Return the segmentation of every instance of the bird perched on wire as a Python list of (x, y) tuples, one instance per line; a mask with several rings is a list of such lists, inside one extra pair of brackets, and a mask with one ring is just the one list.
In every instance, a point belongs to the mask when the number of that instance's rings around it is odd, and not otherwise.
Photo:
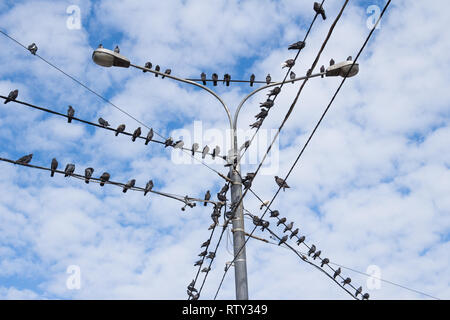
[(194, 266), (201, 266), (203, 262), (203, 259), (201, 259), (197, 261), (194, 263)]
[(282, 64), (282, 68), (289, 67), (287, 68), (292, 68), (295, 64), (295, 60), (293, 59), (289, 59), (287, 60), (283, 63)]
[[(146, 62), (144, 66), (146, 69), (151, 69), (152, 67), (152, 63), (150, 62)], [(148, 71), (144, 70), (143, 70), (144, 73)]]
[(308, 252), (308, 256), (309, 256), (315, 252), (316, 250), (316, 246), (313, 244), (309, 250)]
[(263, 207), (267, 206), (270, 202), (271, 201), (267, 200), (265, 201), (261, 204), (260, 209), (261, 211), (263, 208)]
[(6, 100), (5, 99), (4, 104), (6, 104), (11, 101), (15, 101), (17, 99), (19, 91), (20, 90), (16, 89), (12, 91), (11, 91), (8, 96)]
[(111, 124), (107, 123), (109, 122), (100, 117), (98, 120), (98, 123), (102, 126), (106, 128), (107, 127)]
[(184, 142), (181, 140), (179, 140), (175, 142), (173, 146), (175, 149), (182, 149), (184, 145)]
[(351, 282), (351, 278), (348, 277), (340, 283), (344, 284), (342, 285), (345, 286), (346, 284), (350, 284)]
[(325, 67), (323, 64), (320, 69), (320, 73), (322, 73), (321, 78), (324, 78), (325, 68)]
[(123, 188), (123, 193), (124, 193), (128, 192), (126, 191), (134, 187), (135, 185), (136, 180), (134, 179), (132, 179), (128, 181)]
[(256, 115), (255, 114), (255, 118), (260, 119), (264, 119), (268, 114), (268, 110), (267, 110), (263, 108), (262, 108), (260, 112)]
[(75, 165), (70, 163), (66, 165), (65, 172), (65, 177), (71, 176), (74, 173), (75, 169)]
[(315, 252), (313, 256), (313, 260), (314, 260), (320, 256), (321, 252), (321, 250), (320, 250), (316, 252)]
[(288, 50), (302, 50), (305, 46), (305, 42), (303, 41), (299, 41), (297, 42), (296, 42), (292, 44), (288, 47)]
[(151, 128), (148, 133), (146, 137), (145, 144), (145, 145), (149, 145), (147, 144), (152, 140), (154, 133), (152, 128)]
[(278, 217), (279, 215), (279, 211), (278, 210), (274, 210), (270, 212), (270, 217)]
[(245, 177), (244, 180), (248, 180), (250, 181), (254, 179), (255, 175), (255, 173), (253, 172), (248, 172)]
[[(160, 70), (160, 66), (158, 65), (155, 66), (155, 71), (159, 72)], [(155, 73), (155, 77), (158, 77), (158, 73)]]
[(166, 148), (173, 145), (173, 140), (170, 136), (168, 139), (166, 139), (164, 143), (165, 147)]
[(206, 155), (207, 153), (208, 155), (209, 150), (210, 150), (208, 146), (207, 145), (203, 148), (202, 155), (202, 159), (204, 159)]
[(195, 287), (195, 280), (191, 280), (193, 281), (188, 285), (187, 289), (192, 292), (199, 292), (195, 289), (194, 285)]
[(275, 180), (278, 186), (283, 189), (284, 192), (286, 188), (290, 188), (285, 181), (281, 178), (277, 176), (275, 176)]
[(253, 73), (250, 77), (250, 85), (252, 88), (255, 80), (255, 76)]
[(109, 181), (110, 177), (110, 174), (107, 172), (105, 172), (101, 175), (100, 180), (101, 181), (100, 186), (102, 186), (102, 188), (105, 184), (105, 182)]
[(226, 86), (229, 86), (230, 84), (231, 76), (229, 74), (225, 74), (224, 77), (223, 83), (226, 83)]
[(259, 119), (259, 120), (250, 125), (249, 124), (250, 128), (256, 128), (256, 129), (260, 128), (260, 127), (262, 124), (264, 119)]
[(356, 290), (355, 294), (355, 298), (356, 296), (357, 298), (360, 293), (362, 296), (362, 286), (361, 286)]
[(144, 195), (145, 197), (147, 193), (151, 191), (154, 186), (154, 184), (152, 180), (151, 180), (149, 181), (148, 181), (145, 188), (144, 189)]
[(276, 87), (270, 91), (269, 94), (267, 94), (270, 99), (271, 96), (275, 96), (279, 94), (281, 90), (280, 87)]
[(31, 162), (33, 155), (34, 154), (30, 154), (26, 155), (22, 157), (15, 161), (15, 163), (20, 164), (29, 164)]
[(203, 85), (206, 85), (206, 75), (203, 71), (201, 74), (201, 78)]
[(266, 84), (270, 84), (271, 80), (271, 76), (269, 73), (266, 77)]
[(229, 189), (229, 185), (227, 184), (225, 184), (221, 189), (219, 193), (224, 194), (226, 194), (227, 193)]
[(334, 59), (330, 59), (330, 66), (333, 66), (335, 63)]
[(207, 252), (207, 250), (205, 250), (199, 254), (198, 255), (199, 257), (203, 257), (206, 256)]
[(53, 177), (56, 169), (57, 169), (58, 165), (58, 160), (57, 162), (56, 158), (53, 158), (51, 162), (51, 177)]
[(36, 53), (38, 49), (37, 45), (34, 43), (33, 43), (29, 45), (27, 49), (34, 55), (36, 55)]
[(74, 118), (75, 111), (71, 105), (70, 106), (69, 104), (67, 113), (68, 119), (68, 123), (71, 123), (72, 121), (73, 116)]
[(277, 226), (281, 225), (279, 224), (284, 224), (287, 220), (287, 218), (285, 217), (282, 218), (278, 220), (280, 221), (277, 222)]
[(210, 271), (211, 269), (211, 267), (206, 267), (202, 269), (201, 272), (205, 272), (206, 273)]
[(297, 245), (299, 245), (305, 241), (305, 236), (301, 236), (297, 241)]
[[(290, 78), (291, 80), (295, 80), (296, 76), (296, 75), (292, 70), (290, 73)], [(294, 84), (294, 81), (291, 82)]]
[(220, 148), (221, 147), (217, 146), (213, 149), (212, 154), (212, 159), (214, 160), (216, 156), (218, 156), (220, 153)]
[(367, 293), (365, 293), (362, 298), (364, 300), (368, 300), (369, 298), (369, 294)]
[(348, 56), (347, 59), (347, 61), (352, 61), (352, 56)]
[(340, 275), (341, 273), (341, 268), (339, 267), (334, 273), (333, 278), (336, 279), (336, 277)]
[(194, 155), (195, 155), (196, 151), (200, 148), (199, 147), (198, 143), (194, 143), (191, 148), (191, 154)]
[(324, 258), (321, 263), (321, 267), (325, 266), (324, 265), (329, 263), (330, 262), (328, 258)]
[(215, 73), (212, 74), (213, 85), (216, 86), (217, 86), (218, 79), (218, 75)]
[(211, 195), (209, 190), (208, 190), (205, 195), (204, 197), (205, 203), (204, 201), (204, 206), (207, 206), (208, 202), (206, 201), (209, 201), (211, 199)]
[(269, 109), (272, 107), (273, 107), (274, 103), (274, 101), (269, 99), (268, 98), (265, 102), (261, 103), (260, 102), (260, 106), (261, 108), (265, 107)]
[(299, 233), (299, 228), (297, 228), (293, 231), (292, 232), (289, 237), (291, 238), (289, 239), (291, 239)]
[(327, 20), (326, 19), (325, 11), (321, 4), (317, 3), (319, 2), (314, 2), (313, 8), (316, 13), (321, 15), (323, 20)]
[(279, 246), (287, 241), (288, 237), (288, 235), (283, 236), (280, 240), (278, 246), (279, 244)]
[(284, 234), (287, 230), (288, 231), (292, 230), (294, 223), (295, 222), (290, 222), (285, 228), (283, 232)]
[[(171, 69), (166, 69), (165, 72), (165, 74), (170, 75), (171, 73)], [(166, 78), (165, 77), (165, 75), (162, 75), (162, 79)]]
[(210, 243), (210, 239), (208, 239), (208, 240), (203, 243), (202, 242), (201, 248), (206, 247), (208, 247)]
[(137, 137), (140, 137), (141, 133), (141, 127), (139, 127), (133, 132), (132, 139), (133, 143), (135, 141)]
[(114, 50), (115, 53), (120, 53), (120, 49), (118, 45), (117, 44)]
[(94, 169), (90, 167), (85, 169), (85, 183), (88, 184), (90, 179), (91, 178), (94, 171)]
[(209, 254), (205, 257), (208, 259), (214, 259), (215, 257), (215, 253), (213, 252), (209, 252)]
[(125, 124), (120, 124), (117, 128), (115, 134), (115, 136), (118, 136), (118, 134), (124, 132), (125, 128), (126, 128)]

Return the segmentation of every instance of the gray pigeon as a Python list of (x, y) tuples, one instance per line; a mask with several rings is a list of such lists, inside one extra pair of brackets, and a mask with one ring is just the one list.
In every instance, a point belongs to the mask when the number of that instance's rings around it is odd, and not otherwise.
[(205, 257), (208, 259), (214, 259), (215, 257), (215, 253), (213, 252), (209, 252), (209, 254)]
[(322, 6), (322, 5), (317, 2), (314, 2), (314, 4), (313, 8), (316, 13), (321, 15), (323, 20), (326, 20), (326, 17), (325, 12)]
[(275, 96), (279, 94), (281, 90), (280, 87), (276, 87), (270, 91), (268, 95), (270, 99), (271, 96)]
[(279, 215), (279, 211), (277, 210), (273, 210), (272, 212), (271, 210), (270, 217), (278, 217)]
[(140, 137), (141, 133), (141, 127), (139, 127), (133, 132), (132, 139), (133, 143), (135, 141), (137, 137)]
[(189, 291), (194, 292), (199, 292), (195, 289), (194, 284), (195, 286), (195, 280), (192, 280), (192, 281), (187, 288)]
[[(166, 69), (165, 74), (170, 75), (171, 73), (171, 69)], [(162, 75), (162, 79), (166, 78), (165, 77), (165, 75)]]
[(102, 186), (102, 188), (105, 184), (105, 182), (109, 181), (110, 177), (110, 174), (108, 172), (104, 172), (101, 176), (100, 179), (101, 181), (100, 186)]
[(70, 163), (66, 165), (65, 172), (65, 177), (67, 177), (73, 174), (75, 170), (75, 165)]
[(146, 138), (145, 145), (149, 145), (147, 144), (152, 140), (154, 133), (152, 127), (149, 131), (149, 133), (148, 133)]
[(199, 147), (198, 143), (194, 143), (192, 146), (191, 151), (192, 155), (195, 155), (195, 153), (199, 148)]
[(277, 176), (275, 176), (275, 180), (278, 186), (283, 189), (284, 192), (286, 188), (290, 188), (285, 181), (281, 178)]
[[(159, 72), (160, 70), (160, 66), (158, 65), (155, 66), (155, 71)], [(158, 73), (155, 73), (155, 77), (158, 77)]]
[(254, 123), (250, 125), (250, 128), (258, 128), (256, 129), (260, 128), (261, 124), (262, 125), (264, 119), (260, 119)]
[(365, 293), (362, 298), (364, 300), (368, 300), (369, 298), (369, 294), (367, 293)]
[(33, 43), (28, 46), (28, 50), (34, 55), (36, 55), (36, 53), (38, 49), (38, 48), (35, 43)]
[(323, 64), (320, 69), (320, 73), (322, 73), (321, 78), (325, 78), (324, 77), (323, 73), (325, 73), (325, 67)]
[(346, 284), (350, 284), (351, 282), (351, 278), (348, 277), (340, 283), (344, 284), (342, 285), (345, 286)]
[(200, 257), (205, 257), (207, 253), (207, 250), (205, 250), (198, 255)]
[(293, 231), (292, 232), (290, 236), (290, 240), (291, 239), (298, 234), (299, 230), (299, 228), (297, 228)]
[(4, 104), (6, 104), (11, 101), (15, 101), (17, 99), (19, 91), (20, 90), (16, 89), (12, 91), (11, 91), (8, 96), (8, 97), (4, 102)]
[(122, 124), (118, 126), (116, 130), (115, 136), (118, 136), (118, 134), (124, 132), (124, 131), (126, 127), (126, 125), (124, 124)]
[(218, 79), (218, 75), (215, 73), (212, 74), (213, 85), (216, 86), (217, 86)]
[(127, 182), (123, 188), (123, 193), (124, 193), (128, 192), (126, 191), (133, 187), (135, 186), (136, 179), (135, 181), (135, 179), (131, 179), (131, 180)]
[(201, 272), (205, 272), (206, 273), (210, 271), (212, 269), (210, 267), (206, 267), (202, 269)]
[(299, 245), (305, 241), (305, 236), (301, 236), (297, 241), (297, 245)]
[(287, 48), (290, 50), (302, 50), (305, 46), (305, 42), (303, 41), (299, 41), (297, 42), (296, 42), (292, 44)]
[(176, 149), (182, 149), (184, 145), (184, 142), (182, 140), (178, 140), (177, 143), (176, 141), (173, 147)]
[(114, 50), (115, 53), (120, 53), (120, 49), (118, 45), (117, 44)]
[(230, 84), (231, 76), (229, 74), (225, 74), (224, 77), (223, 83), (226, 83), (226, 86), (229, 86)]
[(282, 68), (288, 67), (286, 68), (292, 68), (295, 64), (295, 60), (293, 59), (289, 59), (287, 60), (282, 64)]
[(331, 59), (330, 62), (330, 66), (333, 66), (335, 63), (334, 59)]
[(264, 119), (268, 114), (268, 110), (267, 110), (263, 108), (255, 117), (255, 118), (260, 119)]
[(201, 248), (206, 247), (208, 247), (210, 243), (210, 242), (209, 238), (208, 240), (204, 242), (201, 246)]
[(205, 202), (211, 199), (211, 195), (209, 190), (208, 190), (205, 195), (204, 197), (205, 203), (204, 201), (204, 206), (207, 206), (207, 202)]
[(347, 59), (347, 61), (352, 61), (352, 56), (348, 56)]
[(203, 259), (199, 259), (201, 260), (196, 261), (194, 265), (195, 266), (201, 266), (203, 262)]
[(270, 84), (271, 80), (271, 77), (269, 73), (266, 77), (266, 83), (267, 85)]
[(165, 144), (165, 148), (166, 148), (173, 145), (173, 140), (170, 136), (164, 143)]
[(285, 217), (281, 218), (277, 223), (277, 226), (281, 225), (279, 224), (284, 224), (286, 222), (287, 218)]
[(100, 117), (98, 120), (98, 122), (101, 126), (105, 127), (105, 128), (109, 126), (109, 125), (108, 121), (107, 121)]
[(254, 83), (255, 79), (255, 75), (253, 73), (250, 77), (250, 86), (252, 87)]
[(201, 74), (201, 78), (203, 85), (206, 85), (206, 75), (203, 71)]
[(213, 160), (216, 159), (214, 158), (220, 154), (220, 148), (221, 147), (217, 146), (213, 149), (212, 156)]
[(145, 197), (147, 193), (151, 191), (154, 186), (154, 184), (152, 180), (148, 181), (144, 190), (144, 195)]
[(229, 189), (229, 185), (227, 184), (225, 184), (222, 188), (219, 193), (224, 194), (226, 194), (227, 193)]
[(279, 246), (287, 241), (288, 237), (288, 235), (284, 235), (286, 236), (283, 236), (279, 242), (278, 246), (279, 244)]
[[(152, 68), (152, 63), (150, 62), (146, 62), (144, 66), (145, 68), (150, 69)], [(144, 73), (148, 71), (144, 70), (143, 70)]]
[(362, 293), (362, 286), (360, 286), (356, 291), (355, 293), (355, 297), (359, 297), (357, 296)]
[(308, 256), (309, 256), (315, 252), (316, 250), (316, 246), (313, 244), (309, 250), (308, 252)]
[(69, 104), (67, 113), (68, 119), (68, 123), (71, 123), (72, 121), (73, 116), (74, 118), (75, 111), (71, 105), (70, 106)]
[(330, 262), (328, 258), (324, 258), (321, 263), (321, 267), (325, 266), (324, 265), (329, 263)]
[(290, 222), (285, 228), (283, 232), (284, 234), (287, 230), (288, 231), (292, 230), (294, 223), (295, 222)]
[(51, 162), (51, 177), (53, 177), (56, 169), (57, 169), (58, 165), (58, 160), (57, 162), (56, 158), (53, 158)]
[(260, 104), (261, 109), (263, 107), (265, 107), (269, 109), (272, 107), (273, 107), (274, 103), (274, 101), (269, 99), (268, 98), (265, 102), (261, 103)]
[(18, 164), (27, 164), (31, 162), (33, 155), (34, 154), (30, 154), (25, 156), (24, 156), (20, 158), (15, 162)]
[(209, 150), (210, 150), (208, 146), (207, 145), (203, 148), (202, 155), (202, 159), (204, 159), (206, 155), (207, 153), (208, 155)]
[[(293, 80), (296, 78), (296, 74), (292, 71), (290, 73), (290, 79)], [(291, 82), (294, 84), (294, 81)]]
[(90, 179), (91, 178), (94, 171), (94, 169), (90, 167), (85, 169), (85, 183), (88, 184)]
[(336, 277), (340, 275), (341, 271), (341, 270), (340, 266), (334, 273), (333, 278), (336, 279)]
[(320, 256), (321, 252), (321, 250), (320, 250), (316, 252), (315, 252), (313, 256), (313, 260), (314, 260)]

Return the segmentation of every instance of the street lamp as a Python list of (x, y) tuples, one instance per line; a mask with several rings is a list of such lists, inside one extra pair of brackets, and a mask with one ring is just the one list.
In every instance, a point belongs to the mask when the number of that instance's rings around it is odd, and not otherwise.
[[(94, 62), (99, 65), (105, 67), (117, 66), (127, 68), (131, 66), (141, 70), (164, 76), (168, 78), (193, 85), (203, 89), (218, 99), (226, 111), (230, 126), (232, 150), (230, 156), (227, 160), (231, 165), (236, 160), (235, 166), (230, 166), (231, 194), (231, 201), (233, 206), (240, 202), (239, 206), (236, 210), (232, 220), (233, 228), (233, 243), (235, 258), (234, 262), (235, 270), (235, 278), (236, 300), (248, 300), (247, 269), (246, 263), (245, 238), (243, 204), (240, 200), (242, 196), (242, 185), (240, 167), (240, 157), (237, 139), (237, 124), (238, 116), (243, 105), (251, 96), (264, 89), (282, 84), (284, 82), (277, 82), (271, 83), (254, 90), (241, 100), (233, 119), (230, 110), (223, 100), (213, 91), (207, 87), (191, 80), (180, 78), (175, 76), (132, 64), (129, 59), (113, 51), (102, 48), (97, 48), (93, 53), (92, 57)], [(359, 65), (350, 61), (345, 61), (331, 66), (324, 72), (288, 80), (293, 82), (325, 75), (326, 77), (334, 76), (351, 77), (357, 74), (359, 70)]]

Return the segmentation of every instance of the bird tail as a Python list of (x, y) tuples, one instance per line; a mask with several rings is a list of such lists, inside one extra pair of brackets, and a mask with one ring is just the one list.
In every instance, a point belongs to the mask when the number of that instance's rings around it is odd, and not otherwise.
[(53, 171), (51, 171), (51, 177), (53, 177), (55, 172)]
[(133, 143), (136, 139), (136, 137), (133, 136), (132, 139)]
[(207, 206), (207, 202), (204, 202), (204, 206), (206, 207)]
[(119, 132), (117, 131), (116, 130), (115, 136), (118, 136)]
[(11, 100), (8, 99), (7, 98), (4, 102), (4, 104), (6, 104)]
[(72, 122), (72, 118), (69, 117), (68, 119), (68, 123), (71, 123)]
[(127, 188), (124, 188), (123, 191), (123, 193), (126, 193), (127, 192)]
[(89, 179), (87, 177), (85, 180), (86, 185), (87, 184), (89, 184)]
[(66, 177), (70, 176), (66, 173), (65, 176)]
[(149, 192), (148, 191), (144, 191), (144, 196), (147, 196), (145, 195)]
[(100, 185), (102, 187), (106, 184), (103, 182), (101, 182)]

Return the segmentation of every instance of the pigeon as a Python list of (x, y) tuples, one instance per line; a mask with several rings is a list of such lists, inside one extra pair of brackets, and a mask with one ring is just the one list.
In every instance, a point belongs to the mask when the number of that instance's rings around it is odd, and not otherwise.
[(299, 230), (299, 228), (297, 228), (293, 231), (292, 232), (290, 236), (290, 240), (291, 239), (298, 234)]
[(202, 257), (206, 256), (207, 252), (207, 250), (205, 250), (202, 252), (197, 256)]
[(288, 237), (286, 234), (285, 236), (283, 236), (279, 242), (278, 246), (279, 244), (279, 246), (287, 241)]
[[(290, 79), (293, 80), (296, 78), (296, 74), (292, 71), (290, 73)], [(291, 82), (294, 84), (294, 81)]]
[[(155, 71), (159, 72), (160, 70), (160, 66), (158, 65), (155, 66)], [(155, 77), (158, 77), (158, 73), (155, 73)]]
[(362, 298), (364, 300), (368, 300), (369, 298), (369, 294), (367, 293), (365, 293)]
[(70, 163), (66, 165), (65, 172), (65, 177), (67, 177), (73, 174), (75, 170), (75, 165)]
[(201, 248), (206, 247), (208, 247), (210, 243), (210, 242), (209, 238), (208, 240), (204, 242), (201, 246)]
[[(165, 74), (170, 75), (171, 73), (171, 69), (166, 69), (165, 72)], [(162, 79), (166, 78), (165, 77), (165, 75), (162, 75)]]
[(328, 258), (324, 258), (321, 263), (321, 267), (325, 266), (324, 265), (329, 263), (330, 262)]
[(287, 218), (284, 217), (282, 218), (277, 222), (277, 226), (281, 225), (279, 224), (284, 224), (286, 222)]
[(265, 201), (261, 204), (260, 209), (261, 211), (263, 208), (263, 207), (267, 206), (270, 202), (271, 201), (267, 200)]
[(11, 101), (15, 101), (17, 99), (19, 91), (20, 90), (16, 89), (12, 91), (11, 91), (8, 96), (8, 97), (4, 102), (4, 104), (6, 104)]
[(252, 88), (255, 80), (255, 76), (253, 73), (250, 77), (250, 85)]
[(309, 250), (308, 252), (308, 256), (309, 256), (315, 252), (316, 250), (316, 248), (314, 244), (313, 244)]
[(341, 270), (340, 266), (334, 273), (333, 278), (336, 279), (336, 277), (340, 275), (341, 271)]
[(313, 256), (313, 260), (314, 260), (320, 256), (321, 252), (321, 250), (320, 250), (316, 252), (315, 252)]
[(223, 83), (226, 83), (226, 86), (229, 86), (231, 78), (232, 77), (228, 74), (225, 74), (224, 77)]
[(68, 119), (68, 123), (71, 123), (72, 121), (73, 116), (74, 118), (75, 111), (71, 105), (70, 106), (69, 104), (67, 113)]
[(297, 241), (297, 245), (301, 245), (300, 244), (305, 241), (305, 236), (301, 236)]
[(289, 67), (287, 68), (292, 68), (295, 64), (295, 60), (293, 59), (289, 59), (287, 60), (282, 64), (282, 68)]
[(252, 185), (252, 182), (250, 180), (246, 180), (242, 182), (244, 186), (245, 189), (249, 189)]
[(260, 119), (254, 123), (250, 125), (250, 128), (255, 128), (259, 129), (262, 124), (264, 119)]
[(197, 151), (199, 147), (198, 143), (194, 143), (192, 146), (191, 151), (192, 155), (194, 155), (196, 151)]
[(265, 107), (269, 109), (272, 107), (273, 107), (274, 103), (274, 101), (269, 99), (268, 98), (265, 102), (261, 103), (260, 102), (260, 106), (261, 108)]
[(277, 210), (273, 210), (272, 212), (271, 210), (270, 217), (278, 217), (279, 215), (279, 211)]
[(352, 56), (348, 56), (347, 59), (347, 61), (352, 61)]
[(276, 87), (270, 91), (268, 95), (270, 99), (271, 96), (275, 96), (279, 94), (281, 90), (280, 87)]
[(206, 85), (206, 75), (203, 71), (201, 74), (201, 78), (203, 85)]
[(149, 145), (147, 144), (152, 140), (154, 133), (152, 128), (151, 128), (148, 133), (146, 137), (145, 145)]
[(51, 177), (53, 177), (56, 169), (57, 169), (58, 165), (58, 162), (54, 157), (51, 162)]
[(201, 272), (205, 272), (206, 273), (210, 271), (212, 269), (210, 267), (206, 267), (202, 269)]
[(266, 77), (266, 83), (267, 85), (270, 84), (271, 80), (271, 77), (269, 73)]
[(30, 154), (25, 156), (24, 156), (20, 158), (15, 162), (18, 164), (27, 164), (31, 162), (33, 155), (34, 154)]
[(250, 145), (251, 141), (249, 140), (247, 140), (240, 148), (240, 150), (245, 149), (247, 149)]
[(194, 292), (199, 292), (194, 288), (195, 282), (195, 280), (192, 280), (192, 281), (187, 288), (189, 291)]
[(102, 126), (106, 128), (107, 127), (111, 124), (107, 123), (109, 122), (100, 117), (98, 120), (98, 123)]
[(118, 136), (118, 134), (124, 132), (125, 128), (126, 128), (125, 124), (122, 124), (118, 126), (116, 130), (115, 136)]
[(270, 223), (267, 221), (262, 221), (262, 226), (261, 230), (263, 231), (269, 227)]
[(277, 176), (275, 176), (275, 180), (278, 186), (283, 189), (284, 192), (286, 188), (290, 188), (285, 181), (281, 178)]
[(203, 261), (203, 259), (199, 259), (201, 260), (196, 261), (194, 265), (195, 266), (201, 266)]
[[(146, 69), (151, 69), (152, 67), (152, 63), (150, 62), (146, 62), (144, 66)], [(143, 70), (144, 73), (148, 71), (144, 70)]]
[(262, 110), (255, 116), (255, 118), (260, 119), (264, 119), (268, 114), (268, 110), (264, 109), (260, 109)]
[(320, 73), (322, 73), (321, 78), (325, 78), (324, 77), (323, 73), (325, 73), (325, 67), (323, 64), (320, 69)]
[(295, 222), (292, 222), (288, 224), (285, 228), (283, 232), (283, 233), (287, 231), (291, 231), (293, 227), (294, 223)]
[(115, 53), (120, 53), (120, 49), (118, 45), (117, 44), (114, 50)]
[(224, 194), (226, 194), (228, 192), (229, 186), (228, 184), (225, 184), (222, 188), (219, 193)]
[(208, 145), (207, 147), (206, 145), (203, 149), (202, 154), (202, 159), (204, 159), (206, 155), (207, 153), (208, 155), (209, 149)]
[(213, 151), (212, 156), (214, 160), (215, 156), (219, 156), (220, 152), (220, 148), (221, 147), (217, 146), (213, 149)]
[(325, 12), (322, 6), (318, 2), (314, 2), (314, 4), (313, 8), (316, 13), (321, 15), (323, 20), (326, 20), (326, 17)]
[(104, 172), (101, 176), (100, 179), (101, 181), (100, 186), (102, 186), (102, 188), (105, 184), (105, 182), (109, 181), (110, 177), (110, 174), (108, 172)]
[(165, 148), (169, 147), (167, 146), (172, 146), (173, 144), (173, 140), (170, 136), (164, 143), (165, 144)]
[(350, 284), (351, 282), (351, 278), (348, 277), (340, 283), (344, 284), (342, 285), (345, 286), (346, 284)]
[(302, 50), (305, 46), (305, 42), (303, 41), (299, 41), (297, 42), (296, 42), (292, 44), (288, 47), (288, 50)]
[(360, 286), (356, 291), (355, 293), (355, 297), (359, 297), (357, 296), (362, 293), (362, 286)]
[(140, 137), (141, 133), (141, 127), (139, 127), (133, 132), (132, 139), (133, 143), (135, 141), (137, 137)]
[(123, 188), (123, 193), (126, 193), (128, 189), (129, 189), (135, 186), (136, 179), (135, 181), (135, 179), (131, 179), (131, 180), (127, 182), (127, 183)]
[(334, 59), (331, 59), (330, 62), (330, 66), (333, 66), (335, 63)]
[(216, 86), (217, 86), (218, 79), (218, 75), (215, 73), (212, 74), (213, 85)]
[(204, 197), (205, 203), (204, 201), (204, 206), (207, 206), (207, 202), (205, 202), (211, 199), (211, 195), (209, 190), (208, 190), (205, 195)]
[(33, 43), (28, 46), (28, 50), (34, 55), (36, 55), (36, 53), (38, 49), (38, 48), (35, 43)]
[(94, 169), (90, 167), (85, 169), (85, 183), (88, 184), (91, 177), (94, 171)]
[(147, 193), (151, 191), (154, 185), (152, 180), (151, 180), (149, 181), (148, 181), (144, 190), (144, 195), (145, 197)]
[(184, 142), (181, 140), (177, 140), (179, 141), (176, 141), (173, 147), (176, 149), (182, 149), (184, 145)]
[(215, 257), (215, 253), (213, 252), (209, 252), (209, 254), (205, 257), (208, 259), (214, 259)]

